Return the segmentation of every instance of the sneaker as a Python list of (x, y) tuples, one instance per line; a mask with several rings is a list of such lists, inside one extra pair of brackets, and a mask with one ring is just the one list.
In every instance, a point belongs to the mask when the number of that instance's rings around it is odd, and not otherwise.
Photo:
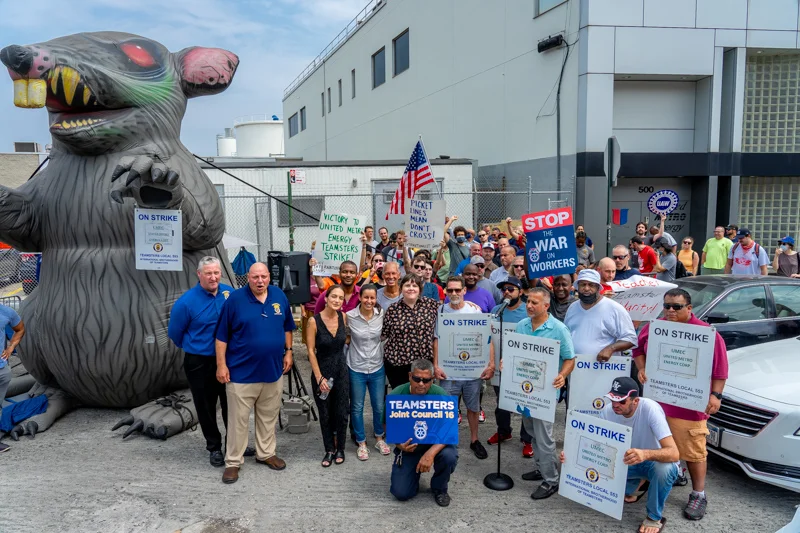
[(225, 462), (224, 456), (220, 450), (215, 450), (210, 453), (209, 459), (211, 466), (218, 467), (224, 466)]
[(683, 512), (685, 517), (690, 520), (701, 520), (705, 514), (707, 506), (707, 499), (705, 496), (701, 496), (691, 492), (688, 503)]
[(478, 416), (479, 423), (484, 423), (486, 419), (486, 417), (484, 411), (481, 409), (479, 413), (479, 418)]
[(543, 477), (540, 471), (539, 470), (536, 470), (522, 474), (522, 479), (528, 481), (542, 481)]
[(376, 449), (383, 455), (389, 455), (391, 452), (391, 450), (387, 443), (383, 439), (379, 439), (376, 443), (375, 445), (375, 449)]
[(11, 448), (12, 447), (8, 445), (3, 443), (0, 443), (0, 453), (9, 451)]
[(522, 453), (522, 457), (525, 458), (532, 458), (534, 455), (532, 444), (525, 442), (523, 448)]
[(673, 487), (680, 487), (685, 486), (688, 484), (688, 480), (684, 472), (681, 472), (678, 476), (673, 483)]
[(501, 435), (498, 433), (496, 433), (490, 437), (486, 442), (490, 445), (495, 445), (499, 443), (499, 442), (503, 442), (512, 439), (512, 435)]
[(545, 499), (548, 498), (557, 492), (559, 487), (558, 483), (551, 485), (547, 482), (543, 482), (535, 492), (531, 494), (531, 498), (535, 500)]
[(446, 507), (449, 506), (451, 500), (447, 492), (434, 492), (434, 498), (437, 504), (442, 507)]
[(243, 457), (250, 457), (255, 456), (255, 454), (256, 452), (254, 447), (248, 446), (245, 451), (243, 455), (245, 456)]
[(458, 424), (460, 425), (462, 422), (462, 415), (460, 411), (458, 414)]
[(478, 459), (485, 459), (488, 457), (488, 453), (479, 440), (476, 440), (470, 444), (470, 448)]

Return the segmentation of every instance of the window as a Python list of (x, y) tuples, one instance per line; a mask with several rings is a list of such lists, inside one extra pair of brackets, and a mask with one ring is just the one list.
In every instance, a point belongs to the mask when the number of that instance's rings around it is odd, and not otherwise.
[[(434, 177), (436, 185), (431, 184), (416, 192), (414, 198), (415, 200), (426, 201), (439, 199), (439, 191), (443, 191), (444, 183), (443, 184), (443, 178)], [(396, 189), (399, 187), (399, 180), (387, 181), (386, 183), (391, 185), (391, 190), (385, 190), (383, 193), (383, 203), (389, 205), (392, 203)]]
[(304, 106), (300, 111), (300, 131), (304, 131), (305, 130), (307, 126), (306, 119), (306, 109)]
[(342, 105), (342, 81), (340, 78), (338, 81), (338, 106), (341, 107)]
[(325, 95), (324, 90), (321, 94), (321, 103), (322, 115), (324, 118), (325, 114)]
[(777, 318), (787, 318), (800, 316), (800, 285), (771, 285), (771, 289), (773, 294), (776, 307)]
[(409, 46), (409, 31), (408, 29), (393, 40), (393, 75), (396, 76), (408, 69), (410, 65)]
[(351, 99), (354, 99), (356, 96), (356, 72), (354, 68), (351, 72)]
[(224, 192), (224, 185), (220, 184), (214, 184), (215, 189), (217, 193), (220, 198), (224, 197), (225, 193)]
[(332, 108), (331, 105), (331, 91), (330, 86), (327, 90), (327, 107), (328, 113), (330, 113)]
[[(302, 226), (312, 226), (317, 227), (319, 222), (297, 211), (297, 209), (309, 214), (318, 218), (321, 216), (321, 212), (325, 209), (325, 197), (303, 197), (293, 196), (292, 201), (292, 222), (295, 227)], [(278, 203), (278, 227), (289, 227), (288, 206)], [(281, 201), (288, 202), (288, 197), (278, 197)]]
[(535, 16), (538, 16), (567, 1), (568, 0), (536, 0), (535, 9)]
[(385, 48), (382, 48), (372, 56), (372, 85), (373, 89), (385, 83)]
[(727, 314), (729, 318), (729, 322), (738, 322), (758, 320), (762, 320), (767, 318), (767, 305), (765, 290), (763, 286), (751, 286), (736, 290), (728, 294), (724, 299), (711, 309), (711, 313), (716, 314), (722, 313)]
[(288, 122), (289, 128), (289, 136), (290, 138), (294, 136), (299, 132), (298, 127), (298, 113), (295, 113), (290, 117)]

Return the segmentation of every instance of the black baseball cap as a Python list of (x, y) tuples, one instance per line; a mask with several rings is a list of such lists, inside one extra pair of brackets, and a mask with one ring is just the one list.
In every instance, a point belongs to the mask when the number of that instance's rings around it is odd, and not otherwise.
[(513, 276), (509, 276), (505, 281), (500, 282), (496, 285), (498, 289), (502, 290), (505, 285), (510, 284), (516, 287), (521, 290), (522, 289), (522, 285), (520, 281), (517, 277)]
[(748, 228), (744, 227), (740, 229), (739, 229), (736, 236), (738, 238), (743, 238), (751, 235), (751, 230)]
[(739, 229), (737, 225), (735, 224), (729, 224), (726, 228), (725, 227), (726, 231), (735, 230), (739, 231), (737, 230)]
[(613, 379), (611, 390), (605, 396), (614, 402), (620, 402), (625, 400), (628, 398), (635, 398), (639, 396), (639, 389), (637, 383), (631, 378), (627, 376), (623, 376)]

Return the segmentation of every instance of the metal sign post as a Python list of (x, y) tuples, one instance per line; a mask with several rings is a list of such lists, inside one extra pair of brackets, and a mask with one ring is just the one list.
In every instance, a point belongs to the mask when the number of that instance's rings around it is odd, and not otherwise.
[(289, 245), (290, 251), (294, 251), (294, 234), (292, 200), (292, 177), (291, 172), (287, 172), (287, 186), (288, 192), (287, 196), (288, 210), (289, 236)]
[(612, 239), (611, 235), (612, 229), (612, 188), (617, 186), (617, 178), (620, 168), (620, 147), (616, 137), (612, 136), (608, 140), (604, 155), (604, 170), (607, 177), (607, 215), (606, 256), (610, 258), (612, 250)]

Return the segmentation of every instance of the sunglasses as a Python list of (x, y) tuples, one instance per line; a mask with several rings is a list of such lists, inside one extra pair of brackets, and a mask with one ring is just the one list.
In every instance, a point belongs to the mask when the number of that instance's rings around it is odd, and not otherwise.
[(514, 286), (507, 286), (502, 289), (502, 291), (503, 293), (508, 292), (512, 292), (518, 290), (518, 288)]
[(524, 269), (524, 265), (514, 265), (513, 268), (516, 269)]
[(614, 255), (612, 256), (614, 260), (623, 260), (627, 258), (629, 256), (627, 255)]
[(624, 400), (618, 401), (611, 400), (613, 404), (623, 405), (623, 406), (627, 404), (630, 399), (630, 397), (626, 398)]
[(692, 244), (692, 241), (685, 240), (684, 242), (683, 240), (683, 244)]
[(425, 378), (417, 376), (411, 376), (411, 378), (414, 382), (427, 384), (433, 381), (434, 378)]
[(460, 292), (464, 289), (459, 288), (459, 289), (446, 288), (445, 291), (446, 293), (451, 294), (455, 294)]
[(484, 237), (488, 235), (485, 233), (479, 233), (478, 236), (480, 237)]
[(418, 265), (413, 265), (413, 268), (416, 269), (424, 269), (425, 267), (425, 265), (423, 264), (416, 264)]
[(687, 307), (688, 304), (665, 303), (664, 303), (662, 307), (666, 310), (672, 310), (677, 311)]

